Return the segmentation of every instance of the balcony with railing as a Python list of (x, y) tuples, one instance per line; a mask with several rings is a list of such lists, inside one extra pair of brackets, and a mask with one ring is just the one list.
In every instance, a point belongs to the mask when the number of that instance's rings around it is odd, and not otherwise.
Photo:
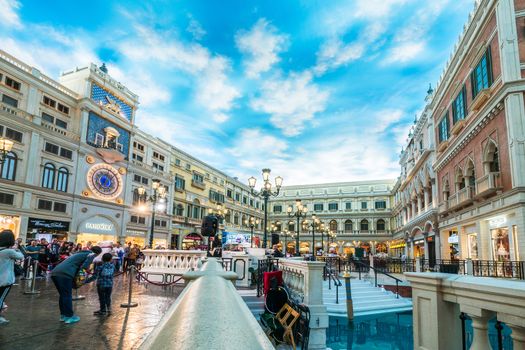
[(500, 172), (491, 172), (476, 180), (476, 185), (477, 189), (476, 190), (476, 197), (488, 196), (495, 193), (501, 189)]
[(473, 198), (474, 191), (474, 187), (472, 186), (466, 186), (466, 187), (458, 191), (458, 205), (465, 205), (471, 203)]
[(33, 116), (30, 114), (18, 108), (12, 106), (8, 104), (1, 102), (0, 103), (0, 113), (10, 118), (14, 117), (13, 116), (21, 118), (31, 122), (33, 121)]

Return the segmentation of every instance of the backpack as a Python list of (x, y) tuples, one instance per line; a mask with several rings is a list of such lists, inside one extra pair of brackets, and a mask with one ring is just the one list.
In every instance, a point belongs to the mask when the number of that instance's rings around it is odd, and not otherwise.
[(100, 277), (107, 278), (113, 276), (114, 272), (114, 270), (113, 265), (108, 264), (104, 264), (100, 272)]

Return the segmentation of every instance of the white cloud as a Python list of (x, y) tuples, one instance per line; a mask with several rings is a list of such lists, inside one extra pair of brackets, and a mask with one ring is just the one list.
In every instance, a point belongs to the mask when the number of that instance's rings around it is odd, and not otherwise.
[(227, 114), (223, 113), (215, 113), (212, 115), (212, 119), (216, 122), (219, 123), (223, 123), (227, 121), (230, 117)]
[(425, 49), (425, 42), (406, 42), (393, 47), (387, 55), (385, 63), (403, 63), (411, 61), (418, 57)]
[(328, 92), (321, 90), (316, 84), (312, 82), (312, 75), (309, 71), (300, 73), (292, 73), (286, 78), (275, 78), (265, 81), (262, 85), (260, 95), (254, 98), (250, 101), (251, 107), (256, 111), (266, 113), (271, 115), (271, 121), (273, 125), (282, 130), (283, 134), (287, 136), (294, 136), (299, 135), (302, 131), (306, 122), (312, 120), (316, 113), (324, 111), (329, 96)]
[(19, 16), (18, 11), (21, 6), (19, 1), (13, 0), (0, 0), (0, 26), (10, 27), (18, 29), (22, 28), (22, 24)]
[(245, 56), (243, 63), (245, 67), (246, 75), (250, 78), (258, 78), (260, 74), (269, 71), (273, 65), (280, 61), (278, 54), (285, 50), (288, 40), (286, 35), (277, 34), (277, 29), (265, 19), (261, 17), (249, 31), (240, 31), (236, 33), (235, 40), (236, 44), (241, 53)]
[(235, 100), (241, 96), (240, 92), (229, 80), (227, 74), (231, 69), (231, 65), (228, 59), (219, 55), (214, 55), (205, 47), (197, 43), (185, 43), (167, 33), (159, 32), (143, 25), (134, 25), (138, 35), (122, 42), (117, 49), (135, 64), (142, 62), (156, 62), (168, 68), (173, 68), (191, 75), (194, 80), (194, 88), (195, 101), (211, 112), (227, 112), (233, 107)]
[(206, 34), (206, 32), (199, 22), (196, 20), (190, 15), (189, 18), (189, 23), (187, 28), (186, 29), (188, 32), (192, 34), (194, 39), (197, 40), (201, 40)]
[(334, 69), (340, 66), (361, 58), (365, 50), (365, 46), (361, 43), (357, 42), (345, 45), (338, 37), (327, 41), (323, 44), (320, 50), (317, 54), (317, 63), (313, 70), (317, 73), (321, 74), (330, 69)]

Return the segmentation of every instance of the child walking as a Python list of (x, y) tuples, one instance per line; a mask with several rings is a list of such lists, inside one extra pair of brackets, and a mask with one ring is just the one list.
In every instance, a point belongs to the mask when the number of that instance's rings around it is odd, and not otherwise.
[(113, 284), (113, 278), (115, 271), (115, 267), (112, 261), (113, 257), (111, 253), (105, 253), (102, 257), (102, 264), (98, 265), (95, 270), (94, 274), (90, 277), (86, 279), (86, 284), (96, 279), (97, 281), (97, 290), (99, 298), (100, 310), (94, 312), (94, 315), (98, 315), (102, 316), (111, 314), (111, 296)]

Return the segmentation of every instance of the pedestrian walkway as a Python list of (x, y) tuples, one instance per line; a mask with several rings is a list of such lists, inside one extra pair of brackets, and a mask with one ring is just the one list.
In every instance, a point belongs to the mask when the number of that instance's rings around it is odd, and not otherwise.
[(127, 294), (128, 282), (126, 274), (115, 278), (113, 293), (112, 309), (113, 313), (109, 316), (99, 317), (93, 315), (93, 311), (98, 310), (98, 299), (95, 283), (84, 286), (79, 290), (81, 294), (86, 296), (86, 300), (74, 301), (75, 312), (81, 319), (79, 323), (69, 325), (59, 322), (58, 295), (51, 280), (37, 281), (37, 289), (42, 292), (37, 295), (24, 295), (25, 282), (20, 280), (19, 285), (13, 287), (6, 301), (8, 306), (5, 317), (11, 321), (8, 325), (0, 326), (0, 349), (18, 350), (79, 349), (93, 350), (106, 349), (136, 349), (159, 322), (161, 318), (169, 307), (181, 292), (184, 286), (162, 287), (134, 282), (133, 301), (138, 302), (138, 307), (127, 309), (119, 307), (121, 303), (127, 302)]

